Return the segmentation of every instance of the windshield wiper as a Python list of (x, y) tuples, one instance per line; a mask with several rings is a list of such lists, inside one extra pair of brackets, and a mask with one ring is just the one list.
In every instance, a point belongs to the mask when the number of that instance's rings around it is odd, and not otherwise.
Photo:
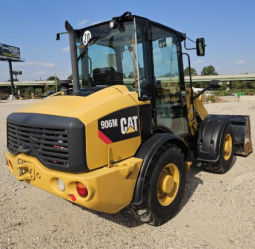
[(77, 59), (78, 62), (79, 60), (86, 50), (88, 46), (89, 46), (92, 41), (94, 41), (94, 42), (98, 40), (96, 39), (98, 39), (100, 35), (98, 34), (96, 34), (92, 36), (87, 43), (80, 54)]

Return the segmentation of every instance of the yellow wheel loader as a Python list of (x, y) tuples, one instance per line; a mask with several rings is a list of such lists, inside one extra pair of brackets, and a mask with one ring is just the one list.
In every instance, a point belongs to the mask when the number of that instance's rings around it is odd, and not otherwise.
[[(126, 13), (111, 20), (75, 31), (66, 20), (65, 27), (69, 36), (73, 80), (59, 80), (60, 91), (44, 99), (24, 107), (9, 115), (7, 119), (7, 143), (6, 162), (11, 173), (20, 180), (87, 208), (109, 213), (115, 213), (126, 207), (138, 220), (157, 226), (166, 222), (176, 214), (184, 193), (186, 177), (193, 159), (201, 161), (207, 170), (220, 173), (228, 172), (235, 154), (246, 156), (252, 151), (249, 116), (209, 115), (202, 103), (201, 95), (206, 89), (220, 87), (220, 82), (214, 80), (200, 93), (194, 94), (190, 77), (191, 87), (186, 90), (183, 69), (183, 55), (190, 56), (182, 51), (182, 41), (186, 49), (186, 35), (173, 29), (142, 17)], [(205, 55), (205, 40), (199, 37), (196, 41), (197, 56)], [(57, 40), (61, 39), (58, 33)]]

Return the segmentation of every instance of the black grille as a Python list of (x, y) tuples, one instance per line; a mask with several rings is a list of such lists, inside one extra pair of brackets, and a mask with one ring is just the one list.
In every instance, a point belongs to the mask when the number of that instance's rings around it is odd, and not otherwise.
[(66, 172), (81, 173), (89, 171), (87, 166), (86, 157), (85, 130), (85, 125), (79, 119), (67, 117), (43, 114), (29, 113), (12, 113), (7, 118), (7, 145), (9, 152), (16, 156), (20, 153), (23, 153), (31, 157), (35, 157), (45, 166), (50, 169)]
[(30, 147), (40, 161), (47, 165), (66, 167), (70, 166), (69, 165), (68, 158), (69, 158), (68, 149), (68, 131), (65, 129), (54, 129), (26, 126), (15, 124), (7, 121), (7, 145), (9, 150), (14, 154), (18, 154), (18, 147), (23, 146)]

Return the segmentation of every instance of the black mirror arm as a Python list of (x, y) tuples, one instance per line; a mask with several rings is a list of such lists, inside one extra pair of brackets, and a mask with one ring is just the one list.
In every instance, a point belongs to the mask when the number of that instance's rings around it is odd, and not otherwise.
[(69, 33), (67, 32), (63, 32), (61, 33), (57, 33), (56, 36), (56, 40), (60, 40), (60, 35)]
[(210, 88), (213, 86), (210, 84), (208, 86), (203, 89), (203, 90), (198, 93), (193, 97), (192, 96), (193, 101), (202, 94)]
[(193, 101), (202, 94), (206, 91), (211, 88), (216, 88), (221, 87), (221, 82), (217, 80), (211, 80), (208, 86), (203, 89), (203, 90), (198, 93), (193, 97)]
[(196, 42), (187, 37), (185, 33), (184, 46), (186, 50), (194, 50), (197, 48), (187, 48), (186, 43), (186, 39), (190, 40), (191, 42), (196, 43)]

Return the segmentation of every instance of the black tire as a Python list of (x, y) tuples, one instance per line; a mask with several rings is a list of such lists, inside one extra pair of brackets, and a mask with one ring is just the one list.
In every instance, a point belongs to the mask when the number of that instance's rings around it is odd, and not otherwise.
[[(148, 170), (145, 178), (144, 189), (144, 194), (142, 203), (139, 205), (130, 205), (128, 209), (131, 214), (136, 218), (145, 223), (155, 226), (159, 226), (166, 222), (176, 215), (178, 211), (184, 193), (186, 182), (186, 164), (181, 150), (172, 144), (165, 144), (158, 150), (152, 160)], [(163, 169), (170, 164), (174, 164), (178, 170), (179, 174), (179, 185), (176, 191), (174, 198), (169, 205), (165, 206), (161, 205), (158, 198), (158, 183)]]
[[(225, 128), (223, 133), (222, 140), (220, 146), (220, 153), (218, 161), (213, 163), (208, 163), (208, 162), (204, 164), (204, 168), (209, 171), (211, 172), (223, 174), (227, 172), (231, 167), (234, 155), (234, 144), (235, 144), (233, 127), (232, 127), (231, 123), (228, 123)], [(232, 146), (231, 152), (229, 156), (229, 158), (225, 159), (224, 156), (224, 145), (225, 137), (228, 135), (230, 135), (232, 140)]]

